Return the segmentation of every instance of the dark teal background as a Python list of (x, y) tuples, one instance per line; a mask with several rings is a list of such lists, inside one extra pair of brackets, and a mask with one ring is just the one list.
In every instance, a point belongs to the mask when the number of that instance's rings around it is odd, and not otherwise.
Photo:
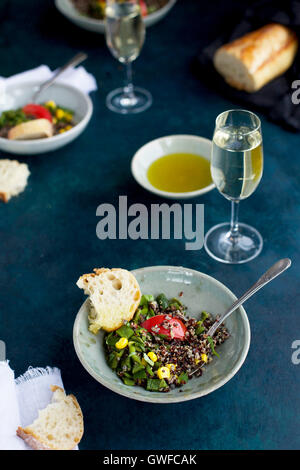
[[(72, 25), (57, 12), (51, 0), (16, 0), (2, 3), (0, 30), (0, 75), (8, 76), (44, 63), (55, 69), (80, 49), (90, 54), (85, 66), (97, 79), (99, 90), (92, 94), (94, 113), (87, 129), (76, 141), (54, 153), (17, 158), (28, 163), (31, 173), (27, 190), (0, 208), (0, 338), (6, 342), (8, 359), (17, 376), (31, 366), (56, 366), (60, 368), (66, 391), (76, 394), (85, 416), (85, 432), (80, 448), (88, 449), (299, 449), (299, 403), (300, 367), (291, 363), (292, 341), (300, 339), (299, 322), (299, 176), (300, 136), (282, 130), (262, 117), (265, 155), (265, 166), (263, 180), (254, 195), (241, 204), (241, 220), (253, 225), (262, 233), (265, 245), (262, 254), (252, 262), (239, 266), (222, 265), (209, 258), (205, 251), (184, 251), (185, 240), (153, 241), (110, 240), (100, 241), (96, 236), (96, 207), (103, 202), (117, 203), (119, 195), (127, 195), (129, 204), (140, 201), (146, 204), (168, 202), (146, 192), (136, 184), (130, 172), (130, 161), (135, 151), (147, 141), (160, 136), (179, 133), (195, 134), (211, 138), (216, 114), (234, 106), (216, 91), (207, 89), (191, 73), (190, 64), (196, 53), (219, 33), (225, 14), (242, 2), (181, 0), (163, 21), (147, 30), (147, 39), (141, 55), (134, 65), (134, 83), (146, 87), (153, 95), (153, 106), (147, 112), (134, 116), (119, 116), (105, 108), (105, 95), (123, 82), (122, 68), (111, 56), (105, 45), (103, 36), (86, 32)], [(181, 265), (200, 270), (215, 277), (239, 295), (280, 257), (291, 257), (293, 267), (245, 304), (252, 330), (251, 348), (243, 367), (228, 384), (208, 396), (183, 404), (155, 405), (132, 401), (107, 390), (88, 375), (75, 356), (72, 340), (73, 321), (84, 297), (75, 284), (79, 275), (100, 266), (134, 268), (156, 264)], [(230, 205), (216, 190), (189, 203), (205, 203), (205, 229), (229, 219)], [(1, 158), (15, 158), (1, 153)]]

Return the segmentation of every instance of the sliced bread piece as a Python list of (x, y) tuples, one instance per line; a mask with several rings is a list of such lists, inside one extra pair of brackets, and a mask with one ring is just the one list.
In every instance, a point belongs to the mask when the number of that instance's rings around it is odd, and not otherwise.
[(26, 163), (19, 163), (17, 160), (1, 159), (0, 162), (0, 199), (4, 201), (4, 202), (8, 202), (11, 197), (17, 195), (25, 189), (30, 172)]
[(244, 90), (250, 93), (258, 90), (271, 80), (285, 72), (291, 65), (295, 58), (298, 46), (298, 40), (296, 34), (284, 25), (273, 23), (264, 26), (247, 34), (240, 38), (217, 49), (213, 59), (214, 65), (217, 71), (224, 77), (228, 84), (240, 90)]
[(83, 417), (82, 412), (76, 398), (72, 395), (66, 395), (63, 389), (57, 386), (50, 386), (53, 393), (52, 402), (44, 409), (39, 411), (38, 418), (30, 425), (25, 428), (18, 427), (17, 431), (17, 435), (23, 439), (29, 446), (36, 450), (72, 450), (81, 440), (83, 433)]
[(106, 331), (113, 331), (122, 326), (124, 322), (132, 319), (140, 301), (141, 293), (138, 283), (133, 274), (126, 270), (118, 268), (109, 269), (105, 268), (94, 269), (94, 273), (82, 275), (77, 282), (77, 286), (84, 290), (85, 294), (89, 296), (91, 306), (89, 318), (90, 323), (89, 330), (96, 334), (101, 328)]
[(53, 127), (51, 122), (47, 119), (42, 118), (40, 119), (36, 119), (22, 123), (11, 128), (8, 134), (8, 139), (13, 140), (27, 140), (43, 138), (52, 137), (53, 135)]

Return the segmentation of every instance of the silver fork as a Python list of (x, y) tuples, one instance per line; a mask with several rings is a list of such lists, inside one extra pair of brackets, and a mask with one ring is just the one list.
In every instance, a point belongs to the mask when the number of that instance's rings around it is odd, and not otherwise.
[(87, 54), (81, 52), (77, 54), (72, 58), (64, 65), (58, 69), (54, 75), (48, 80), (43, 83), (34, 94), (32, 100), (35, 104), (40, 94), (51, 86), (56, 79), (68, 69), (76, 66), (88, 58)]
[[(291, 266), (291, 261), (289, 258), (285, 258), (278, 261), (263, 274), (252, 287), (251, 287), (225, 311), (218, 320), (217, 319), (209, 329), (205, 335), (212, 337), (220, 326), (231, 313), (232, 313), (247, 300), (259, 290)], [(190, 375), (192, 375), (201, 369), (201, 366), (193, 371)]]

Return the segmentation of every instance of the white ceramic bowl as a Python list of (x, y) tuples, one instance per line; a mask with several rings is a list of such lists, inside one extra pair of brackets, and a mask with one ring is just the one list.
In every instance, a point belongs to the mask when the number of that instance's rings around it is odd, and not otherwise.
[[(80, 13), (74, 6), (71, 0), (55, 0), (55, 4), (58, 10), (67, 18), (72, 22), (78, 26), (89, 31), (104, 34), (105, 32), (105, 26), (104, 21), (91, 18), (85, 16)], [(147, 27), (152, 25), (156, 23), (162, 19), (171, 9), (175, 4), (177, 0), (170, 0), (164, 7), (160, 9), (155, 12), (148, 15), (144, 18), (145, 26)]]
[[(64, 133), (49, 138), (15, 141), (0, 137), (0, 150), (15, 154), (26, 154), (30, 155), (43, 153), (55, 150), (67, 144), (72, 141), (81, 134), (86, 127), (91, 117), (93, 111), (93, 107), (91, 99), (77, 88), (69, 85), (59, 83), (55, 83), (40, 95), (39, 103), (50, 100), (54, 100), (59, 105), (70, 109), (74, 111), (74, 120), (77, 124), (70, 130)], [(5, 97), (0, 106), (0, 113), (9, 109), (16, 109), (21, 107), (32, 101), (33, 94), (41, 83), (37, 81), (25, 83), (21, 85), (11, 85), (6, 87)]]
[(172, 135), (153, 140), (141, 147), (134, 156), (131, 163), (131, 171), (136, 181), (145, 189), (162, 197), (178, 199), (189, 198), (198, 196), (208, 192), (215, 188), (214, 183), (195, 191), (178, 193), (163, 191), (152, 186), (148, 179), (147, 174), (150, 165), (156, 160), (166, 155), (174, 153), (190, 153), (202, 156), (210, 161), (212, 142), (208, 139), (201, 137), (190, 135)]

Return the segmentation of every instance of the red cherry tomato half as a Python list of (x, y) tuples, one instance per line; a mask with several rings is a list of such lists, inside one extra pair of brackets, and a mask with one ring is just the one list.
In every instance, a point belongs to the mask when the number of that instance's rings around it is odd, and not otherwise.
[(140, 2), (141, 13), (143, 17), (146, 16), (147, 16), (148, 12), (147, 6), (144, 0), (140, 0), (139, 4)]
[[(156, 332), (161, 335), (166, 335), (170, 339), (177, 339), (182, 340), (185, 338), (185, 334), (187, 330), (186, 326), (184, 324), (180, 319), (171, 317), (170, 319), (166, 318), (167, 315), (156, 315), (145, 321), (140, 325), (148, 331), (153, 334), (155, 332), (151, 329), (154, 327), (158, 327)], [(161, 324), (165, 321), (167, 322), (173, 327), (170, 329), (164, 328)], [(172, 335), (171, 333), (172, 330)]]
[(23, 107), (22, 110), (25, 114), (36, 117), (37, 118), (43, 118), (48, 120), (52, 123), (52, 116), (48, 109), (40, 105), (39, 105), (31, 103)]

